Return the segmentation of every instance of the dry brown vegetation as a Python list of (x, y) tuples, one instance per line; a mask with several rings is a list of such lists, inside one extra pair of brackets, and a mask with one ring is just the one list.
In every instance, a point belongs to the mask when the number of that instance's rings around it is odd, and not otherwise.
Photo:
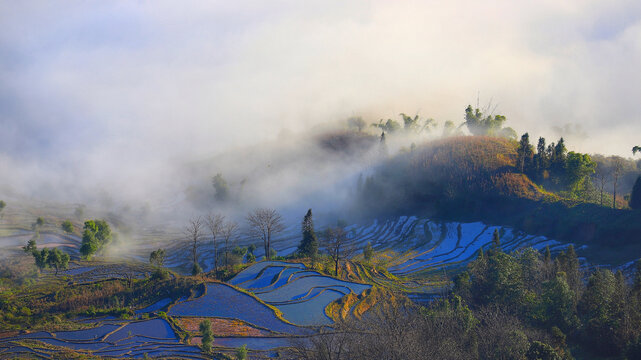
[(244, 336), (259, 337), (266, 336), (270, 334), (268, 331), (261, 330), (248, 325), (242, 321), (234, 319), (211, 318), (197, 317), (174, 317), (175, 320), (182, 329), (192, 332), (199, 332), (199, 323), (206, 319), (210, 320), (213, 333), (214, 336), (220, 336), (224, 337), (231, 336)]

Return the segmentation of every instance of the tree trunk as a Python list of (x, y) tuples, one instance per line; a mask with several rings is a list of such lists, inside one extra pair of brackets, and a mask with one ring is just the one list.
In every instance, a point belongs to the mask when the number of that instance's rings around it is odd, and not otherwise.
[(603, 206), (603, 184), (600, 189), (600, 205)]
[(267, 260), (271, 260), (270, 247), (271, 233), (270, 235), (269, 230), (267, 234), (267, 239), (266, 258)]
[(338, 257), (335, 261), (335, 276), (338, 277), (339, 273), (338, 275), (339, 267), (339, 261)]
[(227, 266), (229, 265), (228, 258), (228, 248), (229, 250), (228, 243), (228, 239), (225, 239), (225, 266)]
[(268, 247), (267, 239), (268, 238), (264, 237), (264, 247), (265, 255), (265, 259), (269, 260)]
[(215, 237), (213, 238), (214, 256), (214, 264), (215, 272), (218, 273), (218, 254), (217, 250), (216, 241)]

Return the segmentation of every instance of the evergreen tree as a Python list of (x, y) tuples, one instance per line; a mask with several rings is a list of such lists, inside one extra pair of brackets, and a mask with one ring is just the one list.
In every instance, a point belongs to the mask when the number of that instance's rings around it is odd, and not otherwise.
[(517, 163), (519, 167), (521, 173), (524, 173), (526, 169), (530, 164), (532, 160), (533, 154), (533, 148), (529, 141), (529, 134), (525, 132), (522, 136), (517, 149)]
[(557, 258), (558, 262), (558, 267), (557, 271), (564, 272), (566, 275), (567, 283), (577, 296), (579, 296), (581, 291), (582, 286), (579, 260), (573, 245), (569, 245), (565, 252), (561, 252)]
[(575, 295), (568, 284), (565, 278), (565, 273), (559, 272), (555, 278), (544, 283), (543, 288), (542, 299), (543, 313), (545, 317), (544, 321), (550, 326), (557, 326), (561, 329), (566, 332), (573, 330), (578, 326), (579, 322), (576, 313)]
[(551, 346), (545, 343), (538, 341), (533, 341), (530, 346), (526, 354), (527, 360), (562, 360), (562, 357), (558, 355), (555, 349)]
[(363, 254), (365, 261), (369, 263), (371, 260), (373, 256), (373, 249), (371, 243), (372, 242), (367, 242), (367, 243), (363, 251)]
[(546, 142), (545, 138), (541, 137), (539, 137), (537, 145), (536, 163), (537, 177), (543, 170), (547, 169), (547, 161), (546, 146)]
[(590, 276), (586, 290), (581, 302), (581, 307), (584, 318), (586, 342), (593, 350), (602, 355), (611, 355), (616, 354), (616, 340), (613, 336), (613, 330), (618, 325), (612, 311), (616, 292), (616, 279), (614, 274), (610, 270), (604, 269), (599, 269)]
[(546, 246), (544, 253), (542, 267), (543, 265), (543, 278), (546, 280), (551, 280), (554, 276), (554, 263), (549, 246)]
[(199, 329), (202, 336), (202, 340), (201, 342), (203, 350), (207, 353), (211, 351), (211, 347), (214, 340), (213, 333), (211, 328), (211, 324), (210, 320), (202, 320), (199, 325)]
[(631, 193), (629, 204), (631, 208), (637, 210), (641, 210), (641, 176), (639, 176), (636, 180)]
[(565, 145), (563, 137), (562, 139), (561, 137), (555, 146), (554, 150), (555, 156), (555, 160), (557, 160), (564, 161), (567, 153), (567, 149)]
[(302, 239), (299, 245), (298, 251), (302, 256), (314, 258), (317, 254), (318, 250), (318, 240), (314, 228), (312, 213), (312, 209), (309, 209), (303, 219), (302, 224)]
[(567, 149), (565, 146), (564, 139), (561, 137), (554, 147), (553, 153), (551, 159), (551, 168), (554, 172), (555, 176), (559, 177), (563, 175), (565, 169), (565, 165), (567, 154)]
[(549, 263), (552, 261), (551, 252), (549, 246), (550, 245), (546, 245), (544, 255), (544, 263)]
[(635, 272), (633, 280), (632, 291), (637, 294), (641, 296), (641, 259), (640, 259), (636, 261), (635, 266)]
[(494, 229), (492, 240), (492, 249), (497, 251), (500, 250), (501, 247), (500, 242), (500, 234), (498, 230), (499, 229)]

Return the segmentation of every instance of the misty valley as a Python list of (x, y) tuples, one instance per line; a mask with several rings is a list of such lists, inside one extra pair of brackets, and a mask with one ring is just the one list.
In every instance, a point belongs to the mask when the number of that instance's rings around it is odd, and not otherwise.
[(487, 117), (468, 106), (464, 125), (475, 135), (465, 136), (451, 125), (401, 114), (402, 122), (391, 119), (368, 125), (360, 118), (350, 118), (336, 127), (243, 149), (182, 165), (191, 180), (178, 195), (136, 208), (117, 197), (104, 197), (91, 203), (71, 204), (53, 200), (39, 201), (11, 192), (2, 203), (0, 247), (2, 256), (0, 358), (247, 358), (322, 359), (421, 358), (428, 353), (439, 359), (482, 358), (570, 359), (577, 354), (603, 355), (617, 353), (634, 359), (641, 334), (639, 250), (641, 161), (609, 156), (582, 154), (566, 150), (563, 139), (546, 147), (543, 137), (535, 150), (526, 133), (518, 140), (512, 129), (501, 126), (506, 119)]
[(641, 360), (641, 70), (641, 0), (490, 1), (334, 0), (228, 1), (76, 1), (0, 0), (0, 359), (30, 359), (537, 360)]

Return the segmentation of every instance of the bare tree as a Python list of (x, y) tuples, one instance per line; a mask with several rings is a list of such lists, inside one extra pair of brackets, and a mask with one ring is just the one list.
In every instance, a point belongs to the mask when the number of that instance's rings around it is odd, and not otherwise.
[(334, 262), (335, 266), (335, 275), (339, 277), (339, 269), (340, 261), (347, 259), (352, 256), (354, 249), (348, 242), (346, 231), (341, 227), (327, 228), (324, 235), (325, 242), (324, 247)]
[(617, 186), (619, 178), (621, 175), (623, 171), (623, 163), (622, 158), (618, 157), (614, 157), (613, 162), (612, 174), (613, 180), (613, 208), (616, 209), (616, 202)]
[(597, 167), (595, 172), (595, 176), (597, 181), (600, 192), (600, 204), (603, 205), (603, 199), (604, 189), (609, 176), (610, 176), (611, 169), (606, 166), (605, 163), (600, 163)]
[(283, 223), (281, 215), (274, 209), (260, 208), (254, 210), (248, 214), (247, 219), (249, 227), (249, 235), (257, 237), (263, 240), (264, 244), (265, 254), (266, 259), (270, 260), (271, 238), (273, 235), (283, 231), (285, 227)]
[(206, 223), (209, 230), (211, 234), (213, 242), (214, 256), (214, 268), (217, 273), (218, 270), (218, 255), (217, 238), (222, 235), (223, 229), (223, 225), (225, 220), (225, 216), (221, 214), (210, 214), (206, 217)]
[(234, 240), (238, 229), (238, 223), (232, 220), (231, 220), (223, 224), (222, 231), (222, 235), (224, 239), (225, 245), (225, 265), (228, 266), (229, 264), (228, 258), (229, 250), (229, 242)]
[(192, 242), (193, 269), (193, 273), (197, 273), (199, 271), (195, 271), (200, 268), (199, 267), (197, 256), (197, 250), (198, 242), (202, 235), (202, 226), (203, 226), (201, 217), (200, 217), (190, 219), (189, 223), (186, 228), (185, 231), (188, 240)]

